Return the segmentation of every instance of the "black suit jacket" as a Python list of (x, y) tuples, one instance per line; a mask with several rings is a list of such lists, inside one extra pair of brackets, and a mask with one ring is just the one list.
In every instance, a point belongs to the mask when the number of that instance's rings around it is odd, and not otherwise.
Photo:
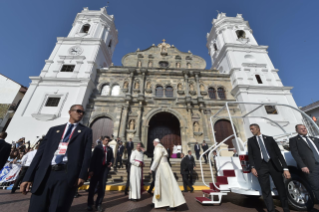
[(118, 147), (117, 152), (117, 157), (121, 157), (123, 154), (124, 150), (124, 146), (123, 145), (120, 147)]
[[(125, 147), (127, 149), (127, 153), (130, 155), (132, 150), (134, 149), (134, 143), (132, 142), (128, 142), (130, 141), (126, 142)], [(129, 143), (131, 143), (131, 144), (129, 147)]]
[[(296, 137), (290, 138), (289, 143), (290, 150), (292, 154), (292, 155), (296, 161), (299, 168), (303, 168), (306, 167), (311, 171), (315, 168), (316, 162), (312, 151), (308, 145), (299, 134)], [(309, 136), (309, 138), (313, 141), (317, 148), (318, 150), (319, 148), (319, 139)]]
[[(194, 148), (195, 153), (199, 153), (200, 151), (200, 145), (198, 143), (196, 146), (196, 144), (195, 143)], [(198, 145), (198, 149), (197, 146), (197, 145)]]
[[(288, 169), (288, 167), (284, 158), (276, 142), (272, 137), (264, 135), (262, 135), (267, 151), (277, 171), (283, 171), (284, 167)], [(261, 168), (261, 164), (263, 159), (261, 157), (261, 153), (258, 142), (257, 141), (256, 136), (254, 136), (248, 139), (248, 152), (250, 165), (258, 170)]]
[(182, 159), (181, 164), (181, 174), (187, 174), (193, 171), (194, 167), (196, 166), (195, 161), (193, 156), (192, 155), (190, 159), (188, 155), (187, 155)]
[(9, 157), (11, 150), (11, 145), (5, 142), (5, 140), (1, 139), (0, 140), (0, 171), (3, 168)]
[[(71, 187), (76, 183), (79, 178), (86, 180), (87, 178), (89, 165), (90, 165), (91, 154), (92, 140), (92, 130), (89, 128), (79, 123), (75, 129), (71, 139), (68, 146), (67, 152), (68, 160), (67, 165), (68, 179), (68, 183)], [(41, 143), (37, 152), (23, 180), (29, 182), (33, 182), (32, 188), (31, 192), (34, 193), (38, 190), (41, 184), (44, 183), (44, 179), (49, 170), (51, 166), (51, 162), (58, 147), (61, 140), (61, 138), (66, 126), (66, 124), (50, 128), (47, 134)]]
[[(90, 172), (97, 173), (98, 173), (101, 168), (103, 165), (103, 160), (105, 155), (103, 145), (97, 145), (94, 149), (92, 158), (90, 168)], [(114, 160), (113, 151), (111, 147), (107, 146), (107, 167), (111, 162), (113, 165)]]
[[(208, 149), (208, 145), (207, 144), (204, 146), (202, 145), (203, 152), (204, 152)], [(208, 154), (207, 152), (206, 154)]]

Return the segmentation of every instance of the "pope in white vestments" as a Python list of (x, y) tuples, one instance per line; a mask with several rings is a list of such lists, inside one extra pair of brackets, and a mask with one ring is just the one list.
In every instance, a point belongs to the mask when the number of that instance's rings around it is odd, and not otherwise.
[(141, 148), (140, 144), (137, 144), (136, 149), (131, 153), (130, 160), (131, 165), (130, 172), (130, 186), (129, 199), (135, 200), (140, 199), (141, 199), (141, 195), (143, 187), (142, 182), (143, 184), (142, 178), (143, 180), (142, 169), (143, 165), (144, 167), (144, 154)]
[(182, 193), (175, 178), (170, 166), (167, 160), (168, 154), (164, 146), (159, 143), (159, 139), (154, 139), (153, 143), (155, 147), (154, 150), (154, 156), (153, 163), (151, 167), (151, 171), (156, 172), (155, 190), (153, 198), (154, 208), (166, 207), (170, 207), (166, 209), (169, 211), (174, 210), (178, 206), (184, 204), (186, 202)]

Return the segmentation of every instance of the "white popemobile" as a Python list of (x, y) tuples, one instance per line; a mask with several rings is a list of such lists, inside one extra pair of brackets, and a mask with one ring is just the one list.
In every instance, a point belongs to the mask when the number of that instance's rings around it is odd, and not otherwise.
[[(271, 103), (285, 112), (291, 112), (296, 117), (296, 123), (291, 123), (284, 120), (276, 119), (261, 115), (260, 110), (264, 109), (265, 103), (237, 102), (227, 102), (223, 108), (210, 118), (212, 128), (217, 119), (226, 118), (230, 120), (232, 127), (234, 133), (236, 129), (240, 123), (244, 128), (249, 129), (249, 123), (251, 123), (251, 119), (258, 124), (262, 124), (261, 131), (266, 135), (274, 137), (280, 148), (289, 168), (291, 175), (291, 179), (285, 180), (285, 184), (287, 191), (289, 204), (292, 209), (297, 210), (310, 210), (314, 205), (314, 195), (302, 172), (297, 167), (296, 163), (289, 150), (289, 138), (295, 136), (294, 128), (295, 124), (300, 124), (299, 120), (308, 128), (309, 135), (318, 137), (319, 133), (319, 128), (307, 114), (292, 106), (283, 104)], [(201, 155), (200, 160), (201, 172), (204, 177), (201, 159), (204, 153), (209, 153), (212, 182), (207, 184), (202, 176), (203, 183), (210, 188), (203, 191), (203, 197), (196, 197), (196, 200), (202, 204), (220, 204), (222, 201), (222, 196), (230, 192), (244, 195), (250, 198), (259, 198), (261, 195), (261, 189), (256, 177), (252, 175), (248, 159), (247, 142), (243, 142), (242, 136), (238, 136), (236, 132), (219, 143), (214, 144), (205, 152)], [(239, 157), (230, 157), (220, 156), (220, 152), (224, 150), (228, 150), (228, 148), (224, 149), (220, 147), (231, 138), (235, 148), (239, 154)], [(235, 107), (240, 108), (252, 108), (248, 111), (242, 112), (243, 115), (233, 115), (231, 108)], [(212, 165), (212, 155), (213, 151), (217, 151), (217, 156), (214, 158), (217, 172), (216, 180), (214, 177)], [(276, 189), (271, 179), (271, 187), (273, 196), (277, 195)], [(214, 200), (214, 196), (218, 196), (218, 200)], [(279, 130), (283, 132), (278, 134)]]

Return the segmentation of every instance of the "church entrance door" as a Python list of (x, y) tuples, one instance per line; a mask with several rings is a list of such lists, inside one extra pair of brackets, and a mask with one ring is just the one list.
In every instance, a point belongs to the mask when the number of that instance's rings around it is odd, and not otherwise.
[(169, 113), (164, 112), (156, 114), (152, 117), (149, 123), (148, 142), (148, 150), (147, 148), (148, 153), (152, 154), (154, 149), (153, 142), (154, 139), (156, 138), (160, 139), (161, 142), (166, 149), (169, 148), (170, 150), (170, 154), (172, 154), (173, 146), (179, 144), (181, 144), (180, 129), (180, 124), (178, 119), (173, 115)]
[(110, 118), (104, 117), (96, 119), (91, 125), (91, 128), (93, 132), (93, 146), (97, 145), (96, 144), (95, 142), (102, 136), (111, 136), (113, 133), (113, 129), (114, 127), (113, 122)]
[[(220, 120), (216, 122), (214, 126), (215, 136), (218, 143), (222, 141), (229, 136), (233, 134), (233, 129), (232, 131), (231, 123), (227, 120)], [(231, 140), (234, 138), (231, 138), (224, 143), (228, 145), (228, 148), (234, 148)]]

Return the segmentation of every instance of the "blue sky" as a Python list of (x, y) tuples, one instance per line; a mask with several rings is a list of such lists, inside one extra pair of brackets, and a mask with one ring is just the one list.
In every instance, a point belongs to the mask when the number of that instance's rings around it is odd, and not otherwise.
[(76, 14), (86, 7), (93, 10), (97, 10), (103, 6), (109, 1), (108, 13), (115, 15), (115, 23), (119, 33), (119, 41), (114, 54), (113, 61), (115, 65), (121, 65), (121, 58), (126, 54), (134, 51), (138, 48), (143, 49), (147, 48), (153, 44), (159, 44), (164, 37), (168, 43), (173, 44), (181, 51), (191, 50), (191, 52), (204, 58), (207, 63), (207, 69), (211, 68), (211, 63), (206, 46), (206, 33), (210, 31), (212, 19), (217, 17), (216, 9), (227, 14), (227, 16), (234, 16), (238, 13), (243, 14), (244, 19), (248, 20), (259, 45), (269, 45), (269, 55), (275, 67), (279, 70), (279, 74), (285, 86), (294, 86), (292, 92), (298, 106), (304, 106), (318, 100), (319, 96), (316, 89), (319, 76), (318, 64), (319, 58), (319, 29), (318, 25), (319, 19), (319, 1), (315, 0), (217, 0), (134, 0), (39, 0), (0, 0), (0, 14), (1, 24), (0, 43), (1, 73), (26, 86), (30, 83), (29, 76), (38, 76), (44, 65), (44, 61), (48, 58), (56, 43), (56, 37), (64, 37), (69, 33)]

